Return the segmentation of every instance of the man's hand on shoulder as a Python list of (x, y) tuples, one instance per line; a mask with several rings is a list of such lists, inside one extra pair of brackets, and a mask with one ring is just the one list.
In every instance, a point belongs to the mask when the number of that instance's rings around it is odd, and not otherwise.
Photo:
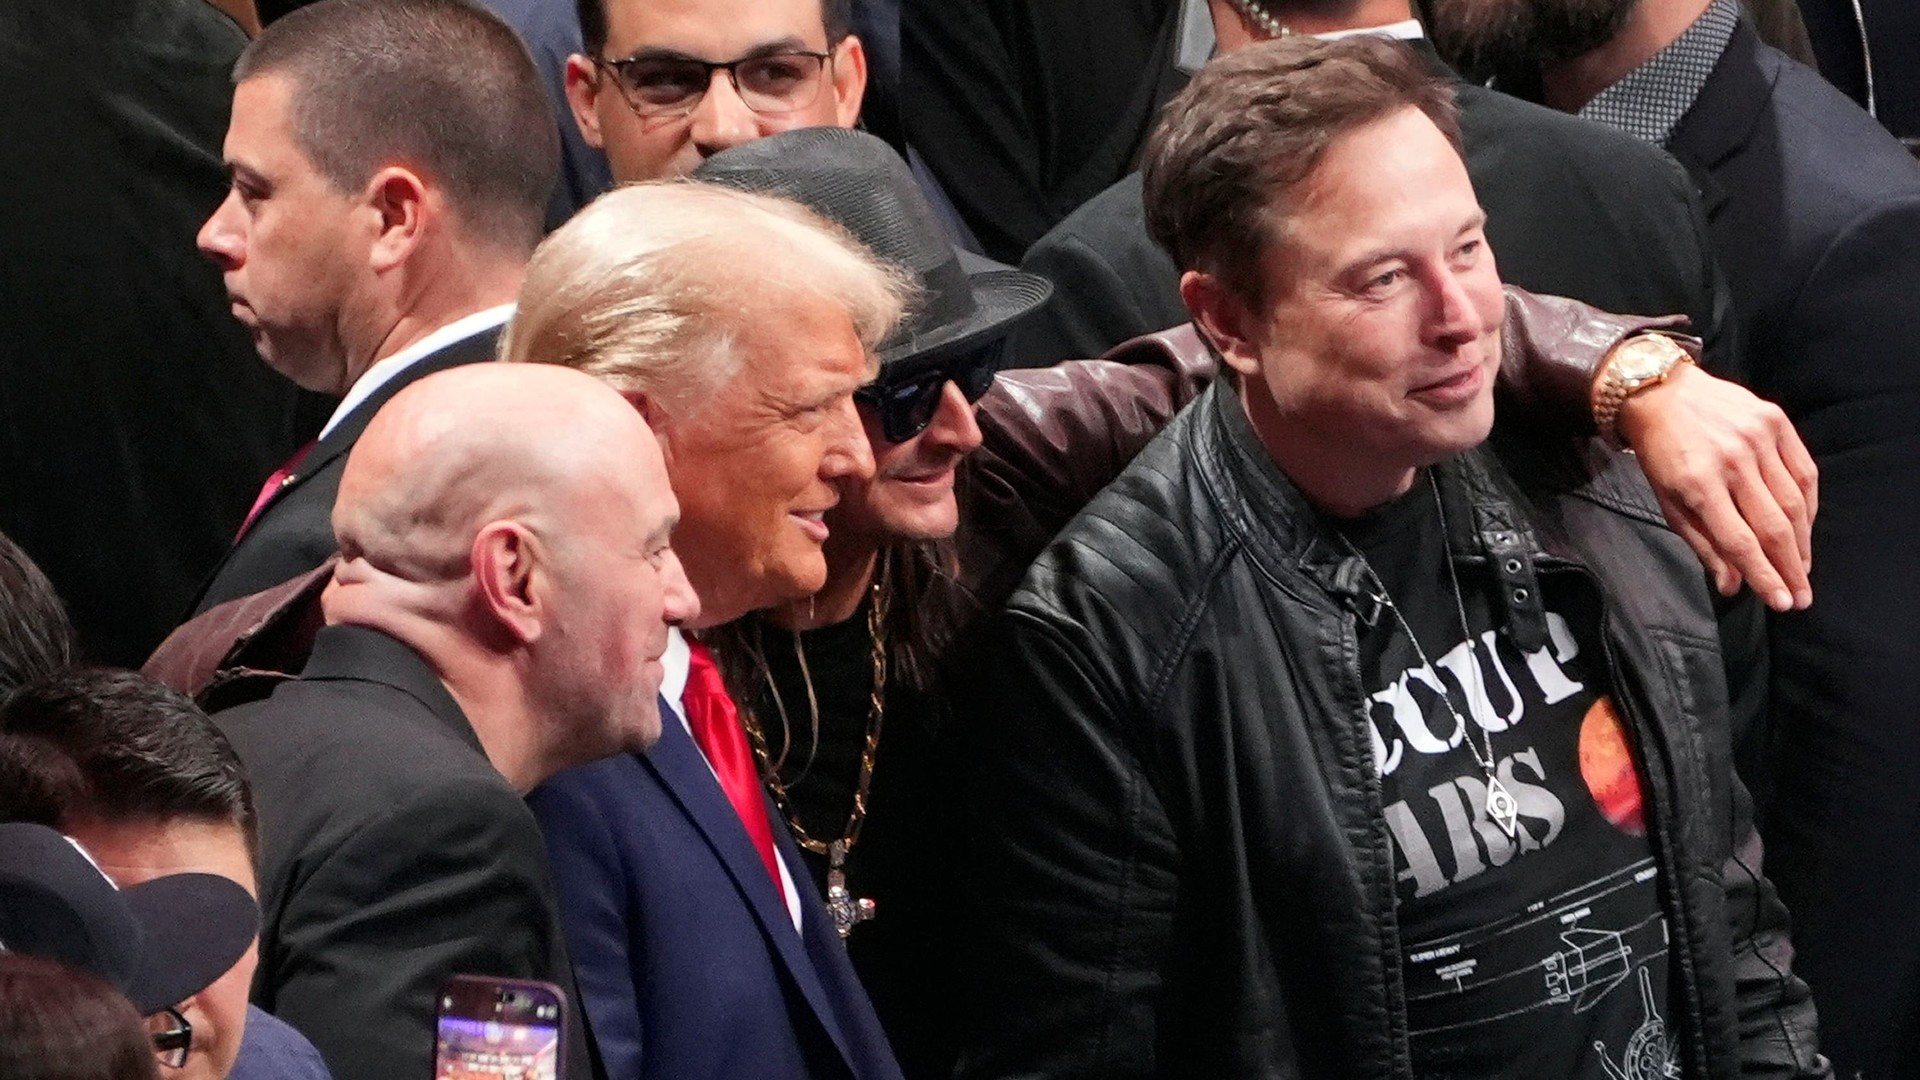
[(1744, 580), (1776, 612), (1810, 605), (1811, 529), (1818, 503), (1817, 466), (1782, 410), (1735, 383), (1717, 378), (1691, 364), (1682, 364), (1663, 381), (1631, 395), (1620, 408), (1617, 428), (1625, 444), (1633, 449), (1672, 526), (1700, 556), (1723, 594), (1731, 596)]

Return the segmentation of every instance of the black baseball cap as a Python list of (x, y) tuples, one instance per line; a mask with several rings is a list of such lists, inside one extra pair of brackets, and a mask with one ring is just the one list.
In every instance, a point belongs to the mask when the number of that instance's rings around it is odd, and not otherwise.
[(170, 875), (124, 889), (117, 888), (73, 840), (46, 826), (24, 823), (0, 823), (0, 949), (58, 961), (114, 984), (144, 1016), (181, 1003), (223, 976), (246, 952), (258, 931), (259, 911), (243, 886), (223, 876), (197, 873)]

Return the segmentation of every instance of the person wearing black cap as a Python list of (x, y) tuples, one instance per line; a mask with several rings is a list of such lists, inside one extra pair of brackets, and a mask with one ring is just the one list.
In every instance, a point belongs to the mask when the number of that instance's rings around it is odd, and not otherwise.
[(41, 824), (0, 822), (0, 950), (48, 958), (107, 981), (123, 993), (143, 1017), (166, 1016), (171, 1023), (156, 1027), (155, 1051), (177, 1067), (184, 1062), (192, 1042), (191, 1029), (176, 1007), (224, 975), (252, 948), (259, 912), (244, 887), (222, 876), (198, 873), (174, 874), (119, 890), (76, 842)]
[[(238, 757), (209, 719), (182, 696), (127, 671), (80, 669), (48, 674), (19, 688), (0, 710), (0, 821), (35, 822), (73, 837), (117, 885), (128, 887), (186, 872), (217, 874), (256, 892), (254, 809)], [(193, 1029), (191, 1052), (172, 1080), (326, 1080), (328, 1073), (315, 1048), (286, 1022), (247, 1004), (248, 989), (256, 968), (256, 954), (250, 949), (219, 978), (175, 1004)]]
[[(870, 482), (844, 481), (842, 502), (828, 513), (827, 585), (812, 597), (754, 614), (708, 632), (760, 757), (763, 775), (848, 938), (849, 950), (908, 1075), (932, 1075), (942, 1070), (941, 1010), (930, 996), (937, 898), (925, 891), (938, 877), (942, 776), (933, 741), (948, 708), (942, 682), (967, 680), (965, 649), (973, 619), (997, 608), (1034, 555), (1215, 372), (1212, 359), (1196, 347), (1184, 367), (1158, 347), (1131, 351), (1143, 363), (1075, 362), (1044, 370), (996, 372), (1008, 336), (1049, 297), (1046, 279), (951, 248), (904, 164), (883, 142), (855, 130), (811, 129), (773, 135), (714, 155), (695, 178), (792, 197), (848, 229), (880, 257), (912, 273), (926, 298), (880, 350), (881, 375), (857, 395), (877, 466)], [(1569, 303), (1514, 291), (1514, 358), (1528, 364), (1573, 350), (1578, 340), (1598, 341), (1586, 364), (1647, 320), (1616, 321)], [(1745, 394), (1728, 408), (1762, 406)]]

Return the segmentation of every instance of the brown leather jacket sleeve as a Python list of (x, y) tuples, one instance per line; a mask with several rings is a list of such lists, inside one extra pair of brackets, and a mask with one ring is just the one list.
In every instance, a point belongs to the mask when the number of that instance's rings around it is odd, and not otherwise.
[(314, 638), (323, 620), (319, 599), (331, 578), (336, 559), (330, 558), (321, 567), (274, 587), (220, 604), (175, 629), (141, 668), (144, 675), (189, 696), (211, 712), (265, 696), (277, 682), (297, 674), (304, 666)]
[[(1576, 300), (1535, 294), (1507, 285), (1507, 310), (1503, 330), (1503, 358), (1498, 387), (1501, 416), (1565, 436), (1584, 437), (1595, 433), (1591, 404), (1593, 375), (1608, 352), (1628, 336), (1649, 331), (1673, 332), (1685, 327), (1687, 319), (1680, 315), (1652, 317), (1608, 314)], [(1698, 340), (1674, 334), (1697, 359), (1701, 353)]]
[[(1190, 324), (1139, 337), (1116, 347), (1100, 359), (1002, 372), (977, 411), (984, 444), (964, 465), (959, 494), (964, 504), (958, 541), (962, 583), (986, 611), (997, 608), (1041, 549), (1190, 401), (1218, 375), (1219, 364)], [(1594, 432), (1589, 402), (1592, 374), (1608, 351), (1633, 333), (1684, 326), (1683, 316), (1650, 317), (1610, 315), (1574, 300), (1536, 295), (1508, 285), (1501, 374), (1502, 410), (1522, 412), (1528, 421), (1582, 439)]]

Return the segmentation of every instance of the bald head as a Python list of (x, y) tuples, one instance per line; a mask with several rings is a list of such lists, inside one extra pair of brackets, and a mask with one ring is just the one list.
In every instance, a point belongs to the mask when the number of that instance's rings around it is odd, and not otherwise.
[(367, 571), (428, 585), (466, 576), (474, 534), (488, 522), (504, 519), (525, 522), (535, 533), (554, 537), (553, 522), (566, 506), (600, 488), (630, 486), (661, 459), (647, 424), (625, 400), (595, 379), (561, 368), (480, 364), (436, 374), (405, 389), (380, 411), (356, 443), (346, 467), (332, 518), (345, 563), (365, 562)]
[(654, 702), (667, 626), (692, 616), (698, 607), (667, 543), (678, 515), (659, 447), (641, 415), (616, 392), (590, 376), (555, 366), (476, 364), (436, 374), (407, 387), (383, 407), (357, 441), (345, 469), (332, 517), (342, 556), (324, 601), (328, 622), (371, 626), (411, 645), (440, 671), (502, 771), (519, 780), (501, 759), (534, 757), (538, 763), (520, 771), (535, 782), (559, 767), (646, 745), (659, 731)]

